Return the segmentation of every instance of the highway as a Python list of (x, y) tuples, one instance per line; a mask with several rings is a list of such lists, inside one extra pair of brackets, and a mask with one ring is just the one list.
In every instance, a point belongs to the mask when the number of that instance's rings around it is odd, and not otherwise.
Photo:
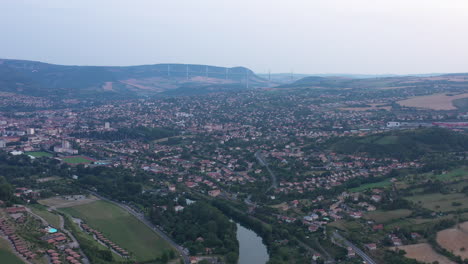
[(182, 257), (185, 264), (190, 264), (190, 261), (188, 253), (184, 248), (180, 246), (174, 241), (170, 238), (161, 230), (145, 218), (144, 214), (137, 212), (130, 207), (124, 204), (111, 200), (100, 195), (94, 192), (90, 191), (90, 193), (99, 198), (105, 201), (107, 201), (116, 205), (120, 207), (128, 212), (134, 216), (143, 223), (165, 240), (178, 251), (180, 257)]
[(338, 239), (344, 242), (344, 243), (347, 247), (351, 247), (357, 255), (358, 255), (368, 264), (377, 264), (377, 262), (376, 262), (359, 248), (355, 245), (349, 241), (347, 240), (336, 231), (334, 233), (333, 231), (333, 236), (337, 239)]

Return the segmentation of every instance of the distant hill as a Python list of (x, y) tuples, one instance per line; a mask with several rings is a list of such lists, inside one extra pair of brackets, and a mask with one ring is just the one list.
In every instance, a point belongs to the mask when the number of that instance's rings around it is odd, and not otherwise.
[(120, 97), (139, 96), (148, 96), (166, 93), (178, 95), (186, 92), (201, 93), (230, 89), (241, 89), (263, 87), (268, 83), (248, 69), (243, 67), (228, 68), (205, 65), (162, 64), (135, 66), (64, 66), (32, 61), (0, 59), (0, 92), (10, 92), (37, 96), (71, 98), (84, 98), (92, 96)]
[(424, 86), (438, 84), (449, 84), (454, 87), (461, 87), (468, 88), (468, 73), (459, 73), (457, 74), (450, 74), (430, 76), (395, 76), (389, 77), (359, 78), (355, 78), (347, 76), (309, 76), (296, 81), (292, 83), (280, 85), (278, 88), (329, 88), (336, 89), (349, 88), (390, 89), (395, 89), (409, 87)]
[(339, 153), (347, 154), (362, 153), (366, 153), (373, 157), (389, 157), (407, 160), (417, 159), (427, 153), (434, 152), (461, 151), (466, 151), (468, 148), (468, 134), (464, 133), (458, 133), (447, 129), (437, 128), (423, 128), (425, 129), (407, 130), (399, 130), (362, 137), (350, 137), (333, 139), (328, 142), (330, 150)]

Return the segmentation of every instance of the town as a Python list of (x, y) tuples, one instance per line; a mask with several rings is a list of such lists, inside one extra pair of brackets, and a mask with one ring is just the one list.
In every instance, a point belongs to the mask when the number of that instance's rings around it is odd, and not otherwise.
[[(182, 97), (120, 100), (89, 106), (79, 101), (39, 101), (30, 96), (15, 97), (15, 104), (26, 110), (0, 113), (0, 149), (7, 154), (6, 160), (27, 158), (35, 164), (38, 178), (33, 181), (13, 179), (16, 201), (24, 205), (10, 206), (4, 210), (14, 219), (2, 218), (2, 229), (21, 257), (35, 263), (44, 256), (54, 263), (85, 263), (90, 261), (89, 250), (78, 252), (81, 235), (107, 252), (107, 256), (96, 254), (95, 259), (118, 259), (122, 262), (144, 260), (118, 237), (99, 228), (86, 214), (78, 210), (79, 206), (91, 206), (100, 195), (119, 203), (119, 207), (151, 221), (160, 236), (167, 236), (173, 248), (157, 258), (161, 263), (180, 258), (193, 263), (235, 263), (237, 257), (227, 255), (226, 247), (197, 234), (191, 242), (171, 222), (183, 221), (184, 214), (195, 215), (195, 210), (184, 212), (197, 204), (207, 202), (212, 213), (221, 212), (254, 230), (267, 246), (271, 264), (287, 260), (296, 263), (353, 263), (361, 258), (368, 263), (379, 263), (382, 258), (403, 258), (398, 249), (412, 259), (411, 245), (431, 247), (426, 241), (435, 234), (422, 234), (430, 224), (439, 225), (441, 230), (450, 227), (451, 219), (465, 220), (468, 206), (463, 197), (464, 185), (449, 189), (466, 179), (466, 132), (468, 112), (461, 107), (442, 109), (421, 108), (408, 105), (405, 99), (435, 93), (464, 93), (447, 86), (427, 89), (416, 88), (375, 90), (297, 89), (263, 89)], [(53, 226), (59, 232), (40, 238), (55, 247), (28, 246), (13, 230), (29, 227), (23, 223), (34, 222), (25, 207), (36, 203), (35, 210), (52, 218), (69, 220), (68, 229), (45, 222), (42, 228)], [(438, 207), (431, 210), (419, 196), (428, 194), (417, 190), (431, 188), (437, 177), (446, 182), (452, 209)], [(74, 203), (49, 201), (65, 195), (81, 195), (84, 202)], [(445, 258), (456, 259), (457, 254), (448, 257), (434, 251), (434, 261)], [(6, 94), (0, 99), (0, 105), (11, 105), (11, 97)], [(446, 137), (448, 143), (431, 141), (434, 135)], [(409, 224), (418, 221), (426, 225), (404, 226), (403, 218)], [(43, 166), (49, 163), (58, 165), (53, 171)], [(111, 181), (124, 181), (125, 185), (112, 186)], [(110, 174), (130, 175), (113, 179)], [(262, 225), (269, 225), (274, 231), (265, 231)], [(427, 181), (415, 181), (416, 176)], [(74, 247), (65, 244), (75, 241)], [(458, 259), (466, 254), (460, 251)]]

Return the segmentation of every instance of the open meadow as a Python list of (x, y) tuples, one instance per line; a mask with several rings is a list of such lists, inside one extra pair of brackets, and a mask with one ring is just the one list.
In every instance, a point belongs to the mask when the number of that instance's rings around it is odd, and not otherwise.
[(60, 209), (61, 211), (74, 217), (81, 219), (91, 227), (101, 232), (109, 239), (123, 248), (134, 254), (136, 259), (140, 261), (148, 261), (160, 257), (163, 252), (172, 248), (168, 244), (149, 228), (129, 213), (117, 206), (111, 203), (100, 200), (91, 203)]

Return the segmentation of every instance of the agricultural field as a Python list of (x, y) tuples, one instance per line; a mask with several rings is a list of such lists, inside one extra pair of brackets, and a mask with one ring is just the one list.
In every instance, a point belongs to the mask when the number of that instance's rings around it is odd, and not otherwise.
[(36, 158), (43, 157), (53, 157), (53, 154), (45, 152), (25, 152), (26, 155), (28, 155), (32, 156)]
[(12, 249), (10, 245), (9, 246), (9, 242), (2, 238), (0, 238), (0, 261), (1, 263), (10, 264), (22, 264), (26, 263), (24, 262), (18, 257), (13, 253), (12, 254)]
[(68, 156), (70, 157), (66, 157), (62, 158), (63, 162), (70, 164), (87, 164), (95, 161), (96, 160), (87, 157), (81, 156)]
[(391, 106), (388, 106), (376, 104), (370, 104), (370, 106), (366, 107), (345, 107), (339, 108), (339, 110), (346, 111), (360, 111), (377, 110), (385, 110), (389, 111), (391, 110)]
[[(421, 243), (419, 244), (407, 245), (398, 247), (399, 250), (403, 250), (406, 252), (405, 257), (417, 260), (424, 263), (433, 263), (437, 261), (440, 264), (456, 264), (447, 258), (437, 253), (429, 244), (425, 243)], [(394, 250), (397, 248), (391, 248)]]
[(468, 92), (463, 94), (455, 95), (451, 96), (447, 94), (436, 94), (424, 96), (418, 96), (403, 100), (396, 102), (402, 106), (409, 107), (422, 108), (436, 110), (453, 110), (457, 109), (453, 102), (455, 100), (464, 98), (468, 98)]
[(399, 210), (383, 211), (379, 211), (369, 212), (364, 215), (364, 218), (373, 220), (377, 223), (387, 223), (394, 220), (406, 218), (412, 214), (412, 211), (407, 209), (397, 209)]
[(115, 243), (133, 253), (138, 261), (146, 261), (160, 257), (163, 252), (172, 248), (166, 242), (150, 229), (129, 213), (117, 206), (111, 203), (99, 200), (91, 203), (61, 209), (61, 211), (74, 217), (81, 219), (93, 228), (101, 232), (108, 238)]
[(425, 194), (406, 197), (404, 198), (415, 203), (425, 208), (433, 211), (448, 212), (455, 211), (459, 209), (468, 209), (468, 202), (465, 194), (459, 193), (448, 194), (434, 193), (429, 194)]
[(468, 259), (468, 222), (464, 222), (457, 227), (455, 227), (443, 230), (437, 233), (437, 243), (441, 246), (454, 254), (462, 257), (462, 259)]

